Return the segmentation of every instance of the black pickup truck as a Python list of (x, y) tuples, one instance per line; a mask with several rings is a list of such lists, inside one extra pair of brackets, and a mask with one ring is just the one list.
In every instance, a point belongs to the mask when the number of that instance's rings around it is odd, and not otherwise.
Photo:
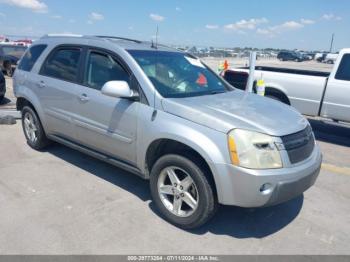
[(0, 47), (0, 67), (1, 71), (4, 71), (8, 76), (12, 76), (13, 73), (16, 67), (17, 63), (20, 59), (28, 47), (22, 46), (5, 44), (1, 44)]

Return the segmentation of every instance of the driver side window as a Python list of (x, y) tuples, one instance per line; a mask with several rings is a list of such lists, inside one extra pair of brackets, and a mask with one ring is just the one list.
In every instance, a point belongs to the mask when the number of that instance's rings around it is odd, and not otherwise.
[(130, 84), (130, 77), (127, 71), (121, 66), (119, 62), (109, 55), (99, 52), (91, 51), (88, 56), (86, 70), (84, 78), (84, 83), (90, 87), (97, 90), (101, 90), (104, 84), (110, 81), (116, 80), (119, 81), (125, 81)]

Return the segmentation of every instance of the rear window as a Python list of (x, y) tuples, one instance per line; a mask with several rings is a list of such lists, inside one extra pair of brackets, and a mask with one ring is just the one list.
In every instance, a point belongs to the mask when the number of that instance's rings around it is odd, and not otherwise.
[(13, 45), (15, 46), (3, 46), (1, 47), (2, 51), (2, 55), (8, 56), (12, 56), (17, 58), (17, 59), (21, 58), (25, 51), (26, 51), (26, 47), (21, 46), (17, 46)]
[(350, 54), (345, 54), (342, 59), (335, 77), (335, 79), (340, 80), (350, 81)]
[(25, 71), (31, 71), (34, 65), (39, 57), (45, 49), (46, 47), (46, 45), (37, 45), (32, 47), (25, 53), (25, 54), (22, 58), (18, 67), (18, 69)]
[(69, 48), (62, 48), (54, 50), (49, 56), (43, 65), (40, 73), (43, 75), (55, 78), (66, 81), (72, 82), (76, 82), (78, 78), (79, 63), (81, 54), (81, 49), (73, 47), (72, 48), (68, 47)]

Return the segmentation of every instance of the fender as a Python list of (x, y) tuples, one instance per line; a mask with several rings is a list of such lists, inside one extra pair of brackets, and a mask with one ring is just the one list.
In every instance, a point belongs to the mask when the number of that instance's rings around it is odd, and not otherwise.
[[(147, 180), (149, 176), (146, 169), (146, 158), (148, 149), (153, 142), (160, 139), (167, 139), (179, 142), (188, 146), (194, 150), (205, 159), (211, 170), (216, 186), (218, 194), (218, 198), (221, 199), (221, 194), (225, 192), (225, 175), (217, 171), (214, 164), (225, 164), (230, 163), (229, 151), (227, 141), (227, 134), (209, 128), (171, 114), (158, 110), (156, 121), (147, 121), (137, 126), (143, 126), (138, 131), (137, 146), (138, 150), (137, 155), (137, 165)], [(148, 113), (152, 114), (152, 109), (150, 108)], [(222, 148), (227, 148), (227, 150), (222, 150)]]

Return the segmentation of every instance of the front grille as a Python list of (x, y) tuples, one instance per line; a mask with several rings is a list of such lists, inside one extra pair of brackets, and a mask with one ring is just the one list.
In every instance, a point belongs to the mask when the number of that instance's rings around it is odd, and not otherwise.
[(307, 126), (305, 129), (299, 132), (290, 135), (282, 136), (281, 138), (283, 142), (284, 146), (287, 151), (290, 161), (293, 164), (300, 162), (304, 160), (310, 156), (314, 148), (315, 143), (313, 133), (312, 135), (312, 130), (310, 126)]

